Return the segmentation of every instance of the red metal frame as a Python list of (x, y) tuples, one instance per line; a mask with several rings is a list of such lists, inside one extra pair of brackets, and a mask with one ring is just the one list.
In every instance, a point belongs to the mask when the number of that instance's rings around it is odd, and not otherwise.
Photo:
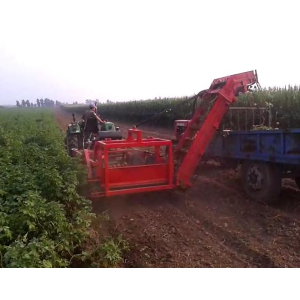
[[(99, 182), (101, 188), (100, 192), (92, 193), (91, 198), (106, 196), (121, 195), (135, 193), (163, 190), (168, 190), (173, 188), (173, 168), (172, 141), (149, 137), (145, 139), (142, 138), (142, 131), (135, 129), (128, 129), (128, 136), (126, 140), (109, 140), (99, 141), (95, 143), (94, 151), (84, 150), (88, 171), (88, 181), (93, 182)], [(130, 154), (134, 155), (141, 160), (137, 165), (118, 165), (118, 161), (122, 160), (125, 156)], [(162, 147), (168, 147), (168, 154), (165, 159), (161, 157)], [(146, 162), (147, 157), (151, 157), (154, 161), (148, 165)], [(146, 152), (153, 147), (154, 153), (150, 154)]]

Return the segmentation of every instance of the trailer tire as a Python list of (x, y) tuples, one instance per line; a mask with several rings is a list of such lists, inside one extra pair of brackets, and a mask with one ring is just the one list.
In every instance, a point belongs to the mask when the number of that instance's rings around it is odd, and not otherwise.
[(248, 198), (254, 200), (261, 201), (267, 203), (273, 203), (278, 200), (281, 189), (281, 184), (282, 178), (281, 174), (276, 165), (271, 164), (267, 163), (246, 161), (242, 165), (242, 170), (241, 168), (243, 187), (245, 192)]

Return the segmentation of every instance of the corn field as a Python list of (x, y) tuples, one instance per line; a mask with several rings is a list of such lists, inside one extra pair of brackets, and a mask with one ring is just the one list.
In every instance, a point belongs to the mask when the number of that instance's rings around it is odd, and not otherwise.
[[(103, 118), (115, 121), (122, 121), (136, 124), (164, 110), (169, 110), (152, 119), (146, 124), (151, 125), (172, 127), (175, 119), (187, 119), (191, 118), (193, 109), (193, 101), (187, 101), (188, 97), (179, 97), (177, 98), (162, 98), (150, 100), (143, 100), (124, 102), (114, 102), (106, 104), (98, 104), (98, 111)], [(290, 86), (285, 88), (271, 88), (265, 89), (251, 93), (239, 95), (239, 101), (232, 106), (255, 107), (270, 109), (272, 118), (271, 127), (284, 128), (293, 128), (300, 127), (300, 86)], [(87, 105), (66, 105), (62, 107), (69, 112), (73, 112), (77, 113), (77, 119), (87, 109)], [(230, 118), (227, 114), (226, 118)]]

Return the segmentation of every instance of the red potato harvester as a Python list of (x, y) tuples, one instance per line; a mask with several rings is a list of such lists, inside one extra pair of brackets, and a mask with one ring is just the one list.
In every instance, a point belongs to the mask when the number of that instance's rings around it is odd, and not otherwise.
[[(195, 111), (191, 120), (187, 123), (173, 154), (173, 148), (172, 141), (153, 137), (142, 138), (142, 131), (135, 128), (128, 130), (128, 137), (124, 140), (114, 140), (108, 139), (95, 142), (94, 149), (83, 149), (88, 172), (88, 181), (99, 183), (100, 191), (91, 193), (91, 198), (164, 190), (170, 190), (177, 186), (184, 188), (191, 186), (191, 179), (196, 167), (200, 162), (204, 154), (230, 105), (237, 100), (236, 96), (240, 93), (247, 93), (258, 81), (256, 72), (250, 71), (213, 80), (209, 89), (200, 92), (195, 97), (200, 98), (201, 103)], [(174, 164), (176, 164), (176, 172), (174, 175)]]

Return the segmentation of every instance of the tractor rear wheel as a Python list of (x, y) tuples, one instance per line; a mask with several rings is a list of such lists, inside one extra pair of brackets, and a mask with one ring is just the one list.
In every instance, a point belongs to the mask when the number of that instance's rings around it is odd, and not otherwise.
[(262, 201), (266, 203), (272, 203), (278, 200), (279, 195), (281, 190), (282, 178), (281, 174), (276, 165), (274, 165), (267, 163), (245, 161), (242, 165), (242, 177), (243, 187), (248, 198), (253, 200)]
[(69, 156), (73, 157), (74, 155), (74, 151), (72, 150), (76, 149), (79, 150), (83, 149), (83, 142), (82, 137), (78, 134), (72, 134), (67, 136), (65, 140), (66, 149)]

